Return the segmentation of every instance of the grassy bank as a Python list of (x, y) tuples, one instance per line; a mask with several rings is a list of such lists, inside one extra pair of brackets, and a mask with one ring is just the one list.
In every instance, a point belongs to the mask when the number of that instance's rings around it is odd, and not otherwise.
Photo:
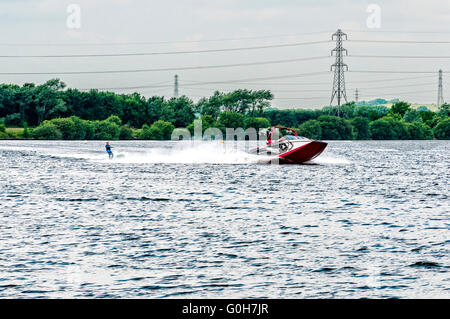
[(1, 126), (0, 129), (0, 139), (28, 139), (32, 137), (30, 136), (26, 138), (24, 135), (24, 128), (16, 127), (10, 127), (4, 128), (4, 131), (1, 130)]

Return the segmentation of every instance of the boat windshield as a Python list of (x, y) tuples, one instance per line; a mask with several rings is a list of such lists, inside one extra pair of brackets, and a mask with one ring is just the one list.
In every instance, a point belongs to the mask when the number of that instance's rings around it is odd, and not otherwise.
[(298, 140), (305, 139), (304, 137), (300, 136), (290, 135), (286, 135), (285, 138), (291, 140)]

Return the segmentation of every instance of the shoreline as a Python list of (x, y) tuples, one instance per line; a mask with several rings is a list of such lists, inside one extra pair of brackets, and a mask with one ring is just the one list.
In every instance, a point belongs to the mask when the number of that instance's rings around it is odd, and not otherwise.
[[(71, 139), (45, 139), (23, 138), (0, 138), (0, 141), (47, 141), (45, 142), (52, 141), (59, 142), (63, 141), (82, 142), (89, 142), (93, 141), (102, 142), (106, 141), (106, 140), (115, 142), (130, 141), (158, 141), (163, 142), (194, 141), (202, 141), (206, 142), (215, 141), (220, 141), (218, 140), (198, 140), (196, 139), (182, 140), (162, 139), (164, 140), (148, 139), (120, 139), (116, 140), (108, 139), (81, 140)], [(325, 139), (319, 141), (348, 142), (376, 141), (404, 141), (402, 142), (411, 141), (450, 141), (449, 139), (440, 139), (434, 138), (432, 139), (358, 139)], [(262, 139), (260, 140), (246, 140), (241, 142), (252, 141), (263, 141)], [(226, 139), (222, 141), (227, 141)]]

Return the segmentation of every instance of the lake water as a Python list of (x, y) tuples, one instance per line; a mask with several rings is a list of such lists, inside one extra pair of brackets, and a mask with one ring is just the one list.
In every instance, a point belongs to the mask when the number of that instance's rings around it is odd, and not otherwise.
[(257, 158), (243, 153), (244, 144), (205, 142), (193, 146), (182, 142), (123, 141), (114, 143), (116, 158), (108, 161), (103, 142), (45, 141), (0, 141), (0, 298), (7, 298), (116, 298), (378, 298), (393, 297), (450, 298), (449, 141), (402, 141), (330, 142), (325, 152), (310, 165), (257, 165)]

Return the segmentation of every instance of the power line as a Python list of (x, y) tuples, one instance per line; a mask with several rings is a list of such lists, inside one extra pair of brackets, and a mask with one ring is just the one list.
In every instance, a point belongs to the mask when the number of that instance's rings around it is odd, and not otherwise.
[[(273, 90), (276, 92), (299, 92), (297, 93), (304, 92), (329, 92), (329, 90), (325, 90), (309, 89), (307, 90)], [(187, 86), (186, 87), (185, 85), (181, 87), (184, 89), (196, 90), (211, 91), (220, 91), (224, 89), (212, 88), (203, 88)]]
[(430, 90), (425, 90), (421, 91), (415, 91), (397, 92), (384, 92), (378, 95), (389, 95), (406, 94), (414, 94), (429, 93), (433, 93), (436, 91)]
[(274, 100), (307, 100), (320, 99), (324, 99), (327, 97), (321, 96), (319, 97), (287, 97), (285, 98), (275, 97)]
[[(277, 83), (273, 82), (268, 82), (270, 83), (265, 82), (261, 83), (261, 82), (239, 82), (234, 85), (263, 85), (276, 86), (280, 85), (285, 86), (294, 85), (298, 86), (303, 85), (320, 85), (329, 84), (329, 82), (306, 82), (308, 83), (302, 82), (290, 82), (292, 83), (281, 82)], [(197, 81), (195, 82), (189, 82), (191, 83), (202, 83)], [(233, 85), (233, 83), (228, 83), (231, 85)], [(187, 82), (189, 81), (182, 81), (184, 82), (182, 83)], [(190, 85), (189, 83), (186, 85)]]
[[(286, 86), (293, 85), (320, 85), (329, 84), (329, 82), (268, 82), (270, 83), (265, 82), (261, 83), (257, 82), (243, 82), (236, 80), (237, 81), (236, 85), (242, 85), (240, 84), (251, 85), (261, 85), (261, 84), (273, 86), (273, 85), (277, 86), (278, 85)], [(384, 82), (397, 81), (412, 80), (430, 78), (434, 78), (434, 75), (424, 75), (426, 76), (421, 76), (394, 78), (373, 79), (371, 80), (362, 80), (356, 81), (359, 83), (369, 83)], [(199, 83), (210, 84), (210, 82), (206, 82), (189, 80), (183, 80), (183, 83), (189, 83), (189, 85), (192, 83)], [(329, 72), (323, 72), (323, 74), (329, 74)], [(346, 83), (352, 84), (352, 82), (348, 82)], [(391, 87), (393, 86), (388, 86)]]
[[(398, 98), (398, 96), (390, 94), (379, 94), (381, 95), (377, 95), (365, 96), (363, 101), (364, 101), (382, 98), (383, 99), (393, 99)], [(416, 99), (421, 98), (426, 99), (430, 99), (430, 97), (428, 96), (414, 96), (413, 98)], [(387, 95), (389, 96), (388, 98), (384, 97), (385, 98), (380, 97), (383, 95)], [(402, 100), (407, 100), (412, 99), (408, 97), (409, 98), (402, 98)], [(360, 99), (361, 101), (361, 98)]]
[[(369, 90), (385, 88), (393, 88), (400, 87), (398, 88), (407, 87), (423, 86), (432, 85), (436, 85), (433, 83), (421, 83), (419, 84), (408, 84), (389, 86), (382, 86), (366, 88), (363, 88), (363, 90)], [(201, 87), (197, 87), (193, 84), (189, 84), (185, 85), (181, 85), (183, 89), (193, 90), (212, 91), (216, 91), (214, 90), (220, 91), (225, 89), (211, 87), (207, 88)], [(147, 86), (121, 87), (119, 88), (103, 88), (100, 90), (111, 89), (126, 89), (149, 88), (167, 88), (172, 86), (170, 85), (149, 85)], [(303, 90), (293, 89), (291, 90), (275, 89), (274, 92), (326, 92), (329, 90), (311, 89)], [(265, 83), (256, 83), (253, 85), (268, 85)], [(326, 82), (321, 82), (321, 84), (326, 84)], [(244, 82), (239, 84), (245, 84)], [(198, 81), (197, 84), (198, 86)], [(209, 84), (211, 83), (206, 83)]]
[[(396, 78), (384, 79), (364, 80), (358, 81), (358, 83), (364, 83), (381, 82), (397, 81), (408, 80), (412, 80), (419, 79), (436, 77), (433, 75), (428, 75), (426, 76), (420, 76), (410, 77)], [(351, 72), (350, 70), (349, 72)]]
[(196, 43), (211, 42), (216, 42), (231, 41), (242, 40), (263, 39), (284, 37), (288, 37), (304, 35), (328, 34), (333, 31), (319, 31), (317, 32), (297, 33), (285, 34), (271, 35), (261, 36), (245, 37), (223, 38), (212, 39), (194, 40), (181, 40), (165, 41), (123, 42), (116, 42), (94, 43), (0, 43), (0, 46), (110, 46), (133, 45), (144, 45), (167, 44)]
[(421, 56), (401, 55), (354, 55), (350, 55), (347, 57), (354, 58), (392, 58), (411, 59), (424, 59), (422, 58), (429, 59), (435, 58), (438, 59), (446, 59), (450, 58), (450, 56)]
[(329, 74), (331, 72), (327, 71), (319, 71), (317, 72), (303, 73), (284, 75), (276, 76), (262, 77), (256, 78), (236, 79), (232, 80), (214, 81), (200, 82), (191, 84), (191, 86), (196, 85), (213, 84), (234, 83), (240, 83), (252, 81), (260, 81), (276, 79), (294, 78), (303, 77), (313, 76), (325, 74)]
[(407, 44), (450, 44), (450, 41), (445, 41), (429, 40), (425, 41), (413, 40), (365, 40), (359, 39), (361, 40), (348, 40), (348, 42), (359, 43), (386, 43)]
[(435, 85), (435, 83), (420, 83), (416, 84), (404, 84), (400, 85), (382, 86), (366, 88), (361, 88), (365, 90), (379, 89), (388, 88), (409, 87), (424, 86), (431, 85)]
[(377, 30), (374, 29), (370, 30), (347, 30), (347, 32), (362, 33), (391, 33), (410, 34), (449, 34), (450, 32), (450, 31), (434, 31), (414, 30), (389, 30), (381, 29)]
[[(320, 71), (322, 72), (317, 72), (294, 74), (277, 76), (263, 77), (256, 78), (238, 79), (230, 80), (216, 81), (198, 82), (189, 85), (192, 86), (197, 86), (215, 84), (240, 83), (252, 81), (260, 81), (276, 79), (292, 78), (305, 77), (320, 75), (325, 74), (329, 74), (329, 71)], [(149, 85), (138, 86), (118, 87), (112, 87), (96, 88), (99, 90), (116, 90), (137, 89), (153, 88), (162, 87), (171, 87), (171, 85), (157, 85), (151, 84)], [(83, 90), (85, 89), (80, 89)]]
[(158, 82), (150, 84), (139, 86), (119, 87), (99, 88), (81, 88), (78, 90), (87, 91), (92, 89), (93, 90), (117, 90), (136, 89), (156, 88), (166, 88), (173, 87), (173, 85), (167, 83), (172, 83), (172, 81), (164, 81), (162, 82)]
[(104, 57), (118, 57), (141, 56), (166, 55), (191, 54), (203, 53), (226, 52), (239, 51), (252, 50), (267, 49), (276, 48), (293, 47), (307, 45), (321, 44), (325, 43), (329, 43), (332, 41), (327, 40), (323, 41), (302, 42), (268, 45), (247, 47), (227, 48), (213, 49), (176, 51), (154, 52), (123, 53), (113, 53), (91, 54), (79, 54), (57, 55), (0, 55), (0, 58), (81, 58)]
[(191, 70), (199, 70), (204, 69), (223, 68), (260, 65), (275, 64), (296, 62), (317, 60), (324, 59), (328, 59), (328, 56), (319, 56), (317, 57), (299, 58), (280, 60), (253, 62), (231, 64), (215, 65), (200, 66), (178, 67), (148, 69), (120, 70), (116, 70), (82, 71), (66, 71), (44, 72), (0, 72), (0, 75), (45, 75), (68, 74), (100, 74), (123, 73), (129, 73), (152, 72), (170, 71)]
[[(194, 43), (219, 42), (228, 41), (244, 40), (263, 39), (286, 37), (303, 36), (332, 33), (334, 31), (328, 30), (330, 31), (307, 32), (282, 34), (257, 36), (241, 37), (234, 37), (210, 39), (188, 40), (155, 41), (115, 42), (91, 43), (27, 43), (0, 43), (0, 46), (111, 46), (134, 45), (148, 45), (171, 44)], [(412, 34), (449, 34), (450, 31), (419, 31), (397, 30), (347, 30), (348, 32), (373, 34), (376, 33), (389, 33)], [(350, 40), (348, 41), (355, 42), (359, 40)], [(424, 42), (420, 41), (418, 42), (422, 43)]]
[[(406, 94), (417, 93), (421, 94), (422, 93), (427, 93), (431, 91), (426, 91), (418, 92), (414, 91), (416, 92), (407, 92), (389, 93), (383, 93), (376, 96), (370, 96), (365, 98), (381, 98), (381, 96), (386, 95), (391, 95), (395, 96), (398, 94)], [(323, 99), (327, 98), (324, 96), (319, 97), (280, 97), (273, 98), (276, 99), (292, 100), (299, 99), (297, 100), (308, 99)]]
[[(330, 83), (328, 82), (309, 82), (305, 83), (297, 82), (286, 83), (288, 82), (276, 83), (268, 83), (263, 81), (277, 79), (281, 79), (312, 76), (330, 74), (327, 70), (323, 72), (319, 72), (299, 74), (294, 74), (282, 76), (274, 76), (261, 78), (243, 79), (238, 79), (218, 81), (203, 81), (183, 80), (182, 83), (189, 83), (182, 87), (190, 87), (216, 84), (239, 85), (287, 85), (296, 85), (300, 86), (305, 85), (321, 85)], [(166, 81), (151, 84), (120, 87), (110, 87), (96, 88), (99, 90), (122, 90), (135, 89), (158, 88), (168, 88), (173, 86), (171, 85), (164, 85), (168, 83), (173, 83), (170, 81)], [(428, 78), (434, 78), (436, 75), (427, 75), (425, 76), (401, 77), (386, 79), (365, 80), (357, 81), (358, 84), (363, 83), (371, 83), (382, 82), (397, 81), (412, 80)], [(427, 85), (429, 84), (404, 84), (396, 86), (385, 86), (366, 88), (361, 88), (365, 90), (375, 88), (381, 88), (402, 87)], [(252, 81), (261, 81), (263, 82), (250, 82)], [(80, 89), (83, 90), (90, 90), (88, 89)]]
[(80, 88), (78, 89), (84, 91), (95, 90), (129, 90), (140, 89), (159, 88), (171, 88), (174, 86), (172, 85), (143, 85), (141, 86), (133, 86), (117, 87), (113, 87), (93, 88)]
[[(428, 90), (424, 91), (417, 91), (395, 92), (392, 93), (388, 92), (384, 92), (379, 94), (380, 96), (383, 95), (400, 94), (414, 94), (431, 93), (435, 93), (431, 90)], [(287, 97), (285, 98), (294, 99), (298, 97), (296, 97)], [(298, 98), (300, 98), (299, 96)]]
[[(401, 73), (408, 74), (434, 74), (437, 72), (435, 71), (405, 71), (385, 70), (350, 70), (347, 72), (356, 73), (377, 73), (390, 74), (388, 73), (395, 74)], [(443, 73), (447, 73), (449, 72), (445, 72)]]

